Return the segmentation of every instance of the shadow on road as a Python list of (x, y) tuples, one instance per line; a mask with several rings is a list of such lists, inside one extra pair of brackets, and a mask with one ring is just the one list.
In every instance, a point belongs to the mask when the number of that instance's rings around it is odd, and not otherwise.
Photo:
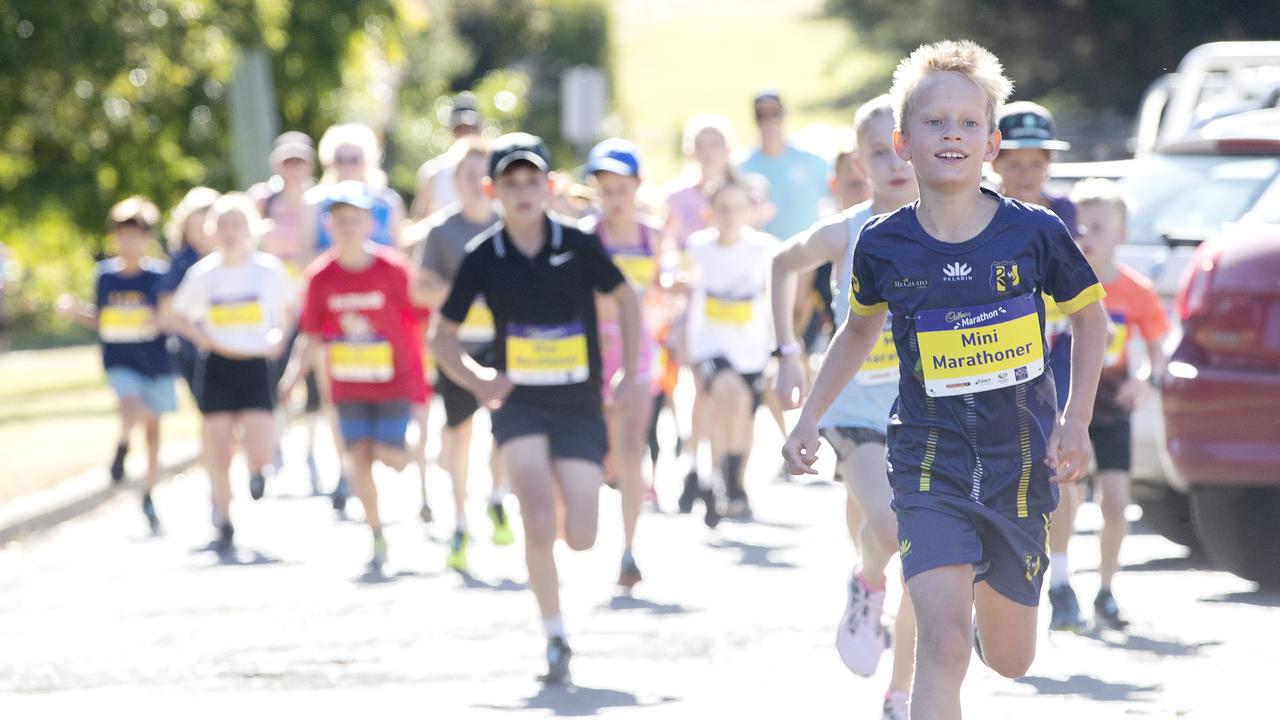
[(412, 570), (400, 570), (394, 573), (389, 574), (370, 568), (352, 580), (358, 585), (377, 585), (386, 584), (409, 578), (422, 578), (431, 577), (439, 573), (424, 573)]
[(769, 557), (772, 552), (790, 549), (790, 546), (768, 546), (722, 539), (708, 545), (715, 548), (741, 551), (742, 555), (738, 562), (741, 565), (747, 565), (756, 567), (782, 569), (795, 569), (795, 565), (789, 562), (775, 561)]
[(572, 685), (563, 686), (543, 686), (538, 693), (524, 700), (521, 704), (510, 706), (477, 706), (487, 709), (507, 711), (520, 711), (536, 709), (549, 710), (557, 717), (579, 717), (594, 716), (607, 709), (629, 707), (653, 707), (675, 701), (675, 698), (664, 697), (654, 701), (641, 703), (635, 695), (629, 692)]
[(1020, 678), (1014, 682), (1033, 687), (1039, 694), (1079, 696), (1099, 701), (1151, 701), (1147, 695), (1161, 689), (1160, 685), (1141, 686), (1128, 683), (1113, 683), (1088, 675), (1076, 674), (1064, 680), (1031, 676)]
[(665, 615), (686, 614), (691, 611), (679, 603), (658, 603), (650, 600), (624, 595), (616, 595), (609, 600), (607, 604), (599, 606), (603, 609), (618, 610), (644, 610), (653, 615)]
[(1198, 602), (1207, 603), (1218, 603), (1241, 604), (1263, 607), (1280, 607), (1280, 591), (1259, 589), (1248, 592), (1238, 592), (1210, 597), (1200, 598)]
[(211, 553), (215, 555), (217, 562), (202, 567), (206, 569), (216, 567), (237, 566), (280, 566), (292, 564), (287, 563), (276, 557), (265, 554), (257, 550), (236, 547), (230, 551), (218, 552), (211, 541), (209, 545), (191, 549), (191, 554), (200, 554)]
[(1188, 643), (1173, 639), (1159, 639), (1132, 633), (1123, 636), (1123, 641), (1114, 640), (1106, 634), (1092, 633), (1087, 636), (1112, 648), (1141, 652), (1163, 657), (1186, 657), (1200, 655), (1204, 649), (1222, 645), (1222, 641), (1216, 640)]
[(1121, 569), (1125, 572), (1151, 572), (1201, 570), (1208, 570), (1213, 569), (1208, 560), (1201, 555), (1192, 553), (1184, 556), (1173, 557), (1155, 558), (1139, 563), (1123, 565)]
[(467, 572), (460, 572), (456, 574), (462, 579), (464, 587), (473, 590), (485, 590), (499, 592), (513, 592), (524, 591), (528, 587), (526, 583), (521, 583), (505, 578), (496, 583), (492, 583), (474, 576)]

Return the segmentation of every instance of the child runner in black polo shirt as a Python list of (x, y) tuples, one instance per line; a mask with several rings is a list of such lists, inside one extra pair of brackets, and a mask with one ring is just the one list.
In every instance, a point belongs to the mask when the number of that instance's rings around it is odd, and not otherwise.
[[(594, 293), (609, 295), (617, 304), (624, 348), (623, 371), (614, 377), (614, 405), (643, 402), (643, 389), (634, 381), (640, 345), (640, 308), (634, 292), (607, 255), (597, 237), (549, 218), (549, 153), (541, 139), (521, 132), (500, 137), (492, 149), (488, 189), (502, 205), (503, 220), (471, 242), (446, 301), (432, 343), (439, 367), (491, 409), (494, 437), (520, 503), (525, 533), (529, 583), (537, 599), (548, 638), (546, 683), (565, 682), (570, 654), (559, 609), (558, 581), (553, 552), (558, 527), (570, 549), (585, 550), (593, 546), (597, 532), (598, 496), (607, 441), (601, 403), (601, 368)], [(485, 369), (463, 353), (456, 334), (475, 300), (481, 294), (494, 315), (496, 335), (495, 368)]]

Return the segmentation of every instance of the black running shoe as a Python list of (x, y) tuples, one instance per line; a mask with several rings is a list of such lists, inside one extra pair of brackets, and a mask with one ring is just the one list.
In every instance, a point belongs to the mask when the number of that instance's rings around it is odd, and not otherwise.
[(128, 451), (128, 446), (126, 442), (118, 445), (115, 455), (110, 467), (110, 475), (112, 482), (118, 484), (123, 481), (125, 473), (125, 458)]
[(556, 685), (567, 684), (570, 679), (569, 662), (573, 652), (562, 637), (554, 637), (548, 642), (547, 651), (548, 672), (544, 675), (539, 677), (539, 680), (548, 685)]
[(678, 499), (678, 511), (682, 514), (687, 514), (691, 513), (696, 500), (699, 498), (700, 494), (697, 475), (695, 471), (691, 471), (685, 476), (683, 489), (681, 494)]
[(1084, 624), (1077, 598), (1070, 585), (1063, 585), (1050, 588), (1049, 595), (1051, 610), (1051, 616), (1050, 629), (1077, 632), (1082, 631)]
[(250, 495), (253, 500), (259, 500), (264, 496), (266, 480), (262, 471), (252, 473), (249, 482), (249, 487)]
[(434, 520), (434, 514), (432, 509), (427, 502), (423, 502), (419, 513), (420, 519), (424, 524), (431, 524)]
[(159, 535), (161, 528), (160, 523), (150, 493), (145, 493), (142, 499), (142, 511), (148, 522), (150, 528), (150, 532), (154, 535)]
[(234, 527), (228, 522), (217, 527), (217, 535), (214, 541), (213, 546), (214, 551), (220, 555), (224, 555), (233, 551), (234, 547)]
[(341, 476), (331, 495), (332, 508), (339, 513), (344, 512), (347, 500), (349, 496), (349, 488), (347, 480), (345, 476)]
[(1105, 588), (1100, 590), (1094, 601), (1095, 621), (1097, 625), (1119, 630), (1126, 628), (1130, 622), (1121, 616), (1115, 599), (1110, 590)]
[(704, 521), (707, 527), (714, 529), (718, 524), (722, 517), (719, 511), (718, 504), (718, 497), (713, 487), (707, 487), (698, 489), (698, 497), (702, 501), (705, 510)]

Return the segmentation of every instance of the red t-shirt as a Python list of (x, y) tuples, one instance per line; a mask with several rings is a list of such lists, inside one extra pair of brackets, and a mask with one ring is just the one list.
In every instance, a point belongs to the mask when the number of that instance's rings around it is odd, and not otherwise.
[(334, 402), (351, 401), (378, 402), (405, 400), (415, 404), (425, 403), (429, 393), (422, 364), (422, 323), (429, 315), (429, 310), (413, 305), (409, 296), (408, 271), (398, 252), (387, 248), (371, 246), (372, 263), (361, 271), (350, 271), (339, 265), (332, 249), (316, 259), (308, 269), (306, 294), (299, 326), (302, 332), (318, 336), (325, 342), (327, 363)]

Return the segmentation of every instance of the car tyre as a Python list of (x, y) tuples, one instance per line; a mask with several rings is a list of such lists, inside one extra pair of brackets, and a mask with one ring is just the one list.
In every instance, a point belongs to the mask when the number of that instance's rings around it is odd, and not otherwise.
[(1260, 487), (1205, 486), (1192, 488), (1192, 514), (1197, 533), (1210, 560), (1223, 569), (1270, 589), (1280, 587), (1280, 515), (1280, 488)]
[(1142, 524), (1152, 531), (1175, 543), (1189, 548), (1194, 555), (1202, 551), (1201, 543), (1196, 533), (1192, 518), (1190, 497), (1166, 484), (1146, 481), (1134, 481), (1132, 488), (1133, 501), (1142, 509)]

